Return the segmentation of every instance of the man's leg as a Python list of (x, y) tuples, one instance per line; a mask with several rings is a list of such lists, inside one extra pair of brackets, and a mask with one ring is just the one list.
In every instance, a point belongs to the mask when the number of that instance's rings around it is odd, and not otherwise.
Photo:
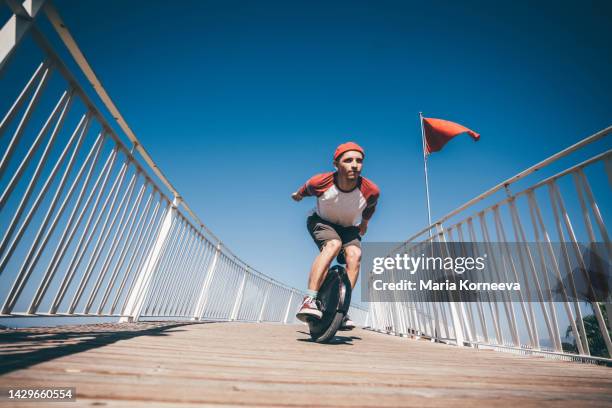
[(360, 268), (361, 254), (361, 248), (355, 245), (348, 245), (344, 247), (347, 268), (347, 272), (351, 285), (352, 289), (354, 289), (358, 278)]
[(333, 258), (339, 253), (341, 246), (341, 241), (338, 239), (331, 239), (324, 243), (319, 254), (315, 259), (312, 265), (309, 278), (308, 293), (304, 299), (296, 316), (300, 320), (306, 322), (312, 317), (319, 318), (323, 317), (318, 305), (315, 300), (317, 292), (326, 276), (327, 270)]
[(339, 239), (332, 239), (327, 241), (326, 241), (319, 254), (315, 259), (312, 265), (309, 277), (308, 288), (309, 290), (318, 291), (326, 276), (329, 266), (334, 258), (339, 254), (342, 244)]
[[(361, 248), (357, 245), (351, 244), (344, 247), (345, 254), (347, 275), (348, 275), (351, 284), (351, 288), (354, 289), (358, 278), (360, 268), (361, 254)], [(347, 314), (344, 319), (340, 328), (340, 330), (351, 330), (357, 327)]]
[(300, 320), (306, 322), (312, 317), (321, 318), (322, 314), (316, 301), (317, 293), (326, 276), (327, 270), (334, 257), (338, 255), (342, 245), (341, 238), (332, 226), (325, 222), (316, 215), (311, 215), (307, 221), (307, 227), (310, 234), (317, 245), (320, 249), (320, 253), (315, 259), (311, 267), (308, 285), (308, 292), (304, 299), (296, 316)]

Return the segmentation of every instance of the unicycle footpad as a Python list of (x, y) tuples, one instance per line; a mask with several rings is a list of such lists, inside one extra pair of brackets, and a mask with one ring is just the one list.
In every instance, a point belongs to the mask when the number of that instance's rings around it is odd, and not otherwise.
[(315, 342), (326, 342), (332, 339), (339, 328), (350, 306), (351, 294), (351, 286), (345, 268), (340, 265), (336, 265), (329, 269), (326, 277), (319, 290), (317, 299), (320, 303), (320, 308), (323, 313), (321, 319), (309, 319), (309, 326), (311, 337)]

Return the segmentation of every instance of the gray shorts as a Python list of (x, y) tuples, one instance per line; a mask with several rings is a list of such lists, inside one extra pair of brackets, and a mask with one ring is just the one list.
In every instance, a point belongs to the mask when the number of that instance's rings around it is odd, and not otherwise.
[(321, 250), (327, 241), (334, 239), (341, 240), (343, 248), (350, 245), (354, 245), (360, 248), (361, 237), (359, 233), (359, 227), (355, 226), (344, 227), (330, 222), (320, 217), (315, 213), (307, 218), (307, 228), (311, 236), (320, 250)]

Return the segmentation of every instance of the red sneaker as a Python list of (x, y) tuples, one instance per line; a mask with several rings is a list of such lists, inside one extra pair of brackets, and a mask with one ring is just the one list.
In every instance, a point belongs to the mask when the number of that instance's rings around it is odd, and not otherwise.
[(318, 306), (316, 300), (309, 296), (305, 296), (302, 304), (296, 316), (299, 320), (303, 322), (307, 322), (309, 318), (313, 318), (319, 319), (322, 317), (322, 313)]

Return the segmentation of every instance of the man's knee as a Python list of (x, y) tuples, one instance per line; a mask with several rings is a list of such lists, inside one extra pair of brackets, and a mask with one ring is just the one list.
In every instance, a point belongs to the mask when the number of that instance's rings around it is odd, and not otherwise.
[(324, 251), (330, 253), (334, 256), (338, 255), (340, 251), (342, 246), (342, 242), (339, 240), (335, 239), (331, 239), (331, 240), (326, 241), (322, 249), (322, 251)]
[(361, 259), (361, 248), (358, 247), (354, 245), (350, 245), (346, 247), (345, 248), (345, 257), (348, 265), (350, 265), (359, 264), (359, 263)]

